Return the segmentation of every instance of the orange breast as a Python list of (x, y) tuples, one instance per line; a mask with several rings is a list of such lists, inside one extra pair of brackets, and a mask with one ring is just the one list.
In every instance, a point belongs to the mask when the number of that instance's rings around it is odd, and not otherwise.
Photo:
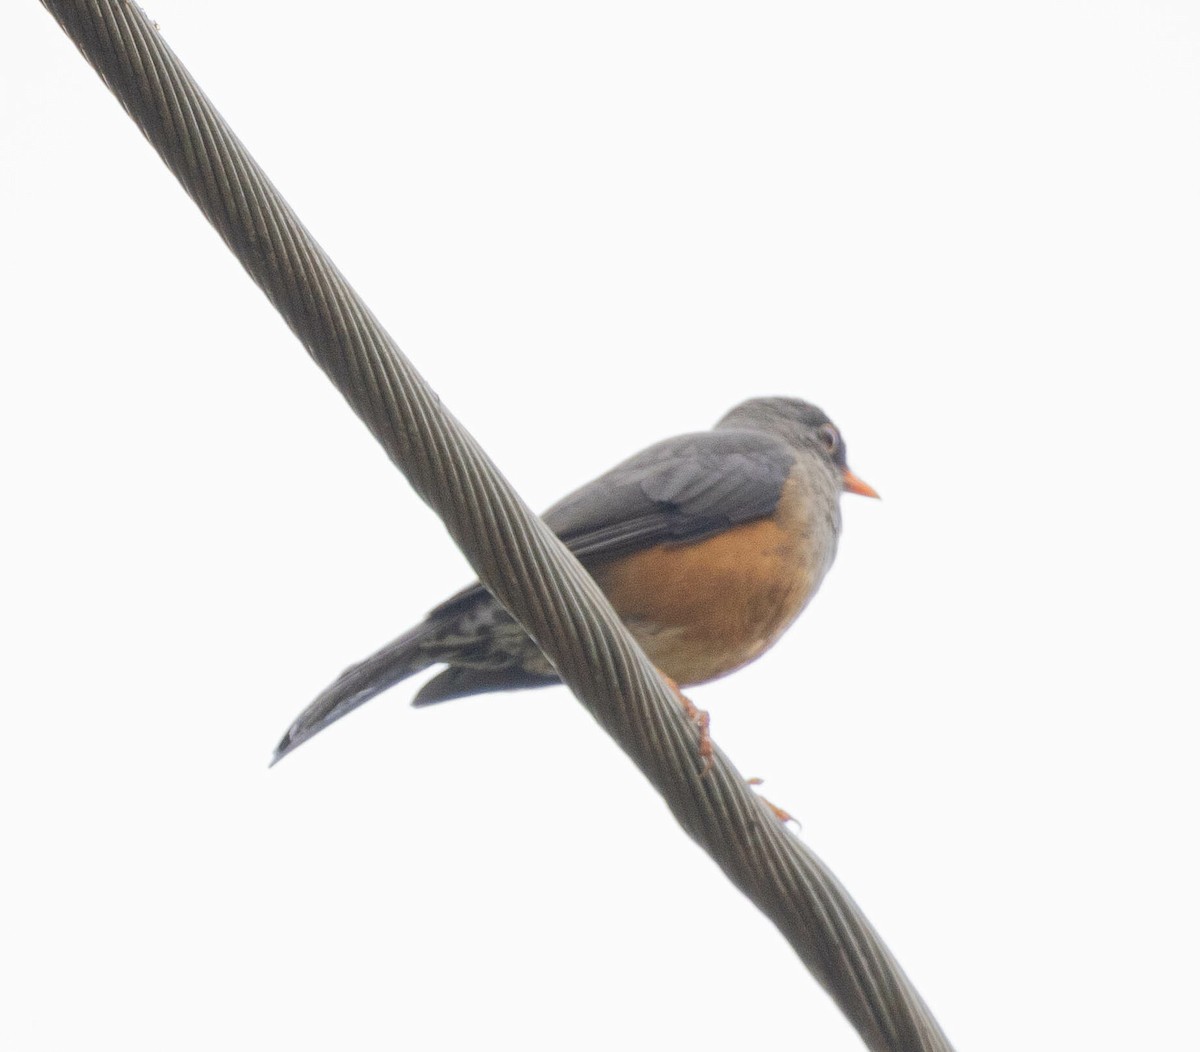
[(789, 484), (775, 516), (736, 527), (714, 537), (690, 545), (654, 547), (591, 570), (603, 590), (655, 665), (683, 687), (715, 679), (757, 658), (776, 641), (812, 597), (832, 558), (833, 528), (828, 539), (816, 535)]

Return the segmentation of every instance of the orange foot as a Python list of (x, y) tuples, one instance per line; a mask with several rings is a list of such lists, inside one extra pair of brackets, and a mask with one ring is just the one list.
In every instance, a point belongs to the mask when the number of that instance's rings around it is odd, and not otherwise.
[[(788, 822), (797, 821), (790, 813), (774, 804), (760, 793), (758, 797), (773, 813), (779, 821), (786, 824)], [(761, 786), (764, 780), (759, 777), (752, 777), (747, 779), (747, 784), (753, 787)]]
[(707, 775), (712, 768), (714, 751), (710, 735), (710, 717), (708, 712), (700, 709), (682, 692), (678, 684), (670, 677), (660, 672), (663, 680), (679, 700), (685, 713), (698, 730), (699, 736), (699, 753), (702, 763), (702, 776)]

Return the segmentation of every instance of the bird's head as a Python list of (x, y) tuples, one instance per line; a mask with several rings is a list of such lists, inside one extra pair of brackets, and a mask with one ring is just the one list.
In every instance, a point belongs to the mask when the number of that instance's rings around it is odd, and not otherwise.
[(844, 491), (878, 499), (879, 495), (870, 485), (856, 476), (848, 467), (845, 444), (840, 432), (819, 407), (798, 399), (783, 397), (766, 397), (750, 399), (736, 406), (718, 422), (717, 427), (756, 430), (778, 435), (795, 448), (815, 451), (841, 479)]

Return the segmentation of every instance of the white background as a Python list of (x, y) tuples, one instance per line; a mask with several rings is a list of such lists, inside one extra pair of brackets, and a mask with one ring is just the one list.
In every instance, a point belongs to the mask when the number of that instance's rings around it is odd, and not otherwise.
[[(745, 395), (786, 392), (818, 402), (847, 433), (853, 467), (885, 495), (881, 504), (847, 497), (840, 561), (798, 626), (761, 662), (692, 696), (712, 713), (716, 740), (786, 808), (875, 922), (961, 1050), (1187, 1048), (1196, 1042), (1196, 353), (1200, 327), (1200, 9), (1193, 3), (821, 4), (156, 2), (149, 13), (293, 205), (447, 402), (537, 508), (654, 439), (707, 426)], [(294, 715), (329, 680), (469, 579), (463, 559), (220, 243), (50, 17), (31, 1), (8, 5), (0, 41), (2, 635), (0, 1045), (7, 1049), (417, 1048), (859, 1049), (858, 1039), (776, 933), (688, 840), (633, 768), (562, 688), (410, 711), (405, 683), (268, 772), (269, 751)]]

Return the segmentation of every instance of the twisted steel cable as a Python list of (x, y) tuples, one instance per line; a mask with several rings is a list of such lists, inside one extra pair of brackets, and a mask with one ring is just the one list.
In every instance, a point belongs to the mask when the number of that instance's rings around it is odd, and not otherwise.
[(451, 416), (269, 182), (171, 51), (142, 10), (126, 0), (42, 0), (307, 349), (421, 496), (438, 513), (484, 583), (541, 646), (563, 680), (660, 792), (679, 822), (782, 933), (873, 1051), (950, 1052), (951, 1046), (917, 992), (857, 906), (821, 861), (774, 817), (718, 748), (707, 775), (699, 758), (696, 730), (585, 570), (520, 499), (466, 430)]

